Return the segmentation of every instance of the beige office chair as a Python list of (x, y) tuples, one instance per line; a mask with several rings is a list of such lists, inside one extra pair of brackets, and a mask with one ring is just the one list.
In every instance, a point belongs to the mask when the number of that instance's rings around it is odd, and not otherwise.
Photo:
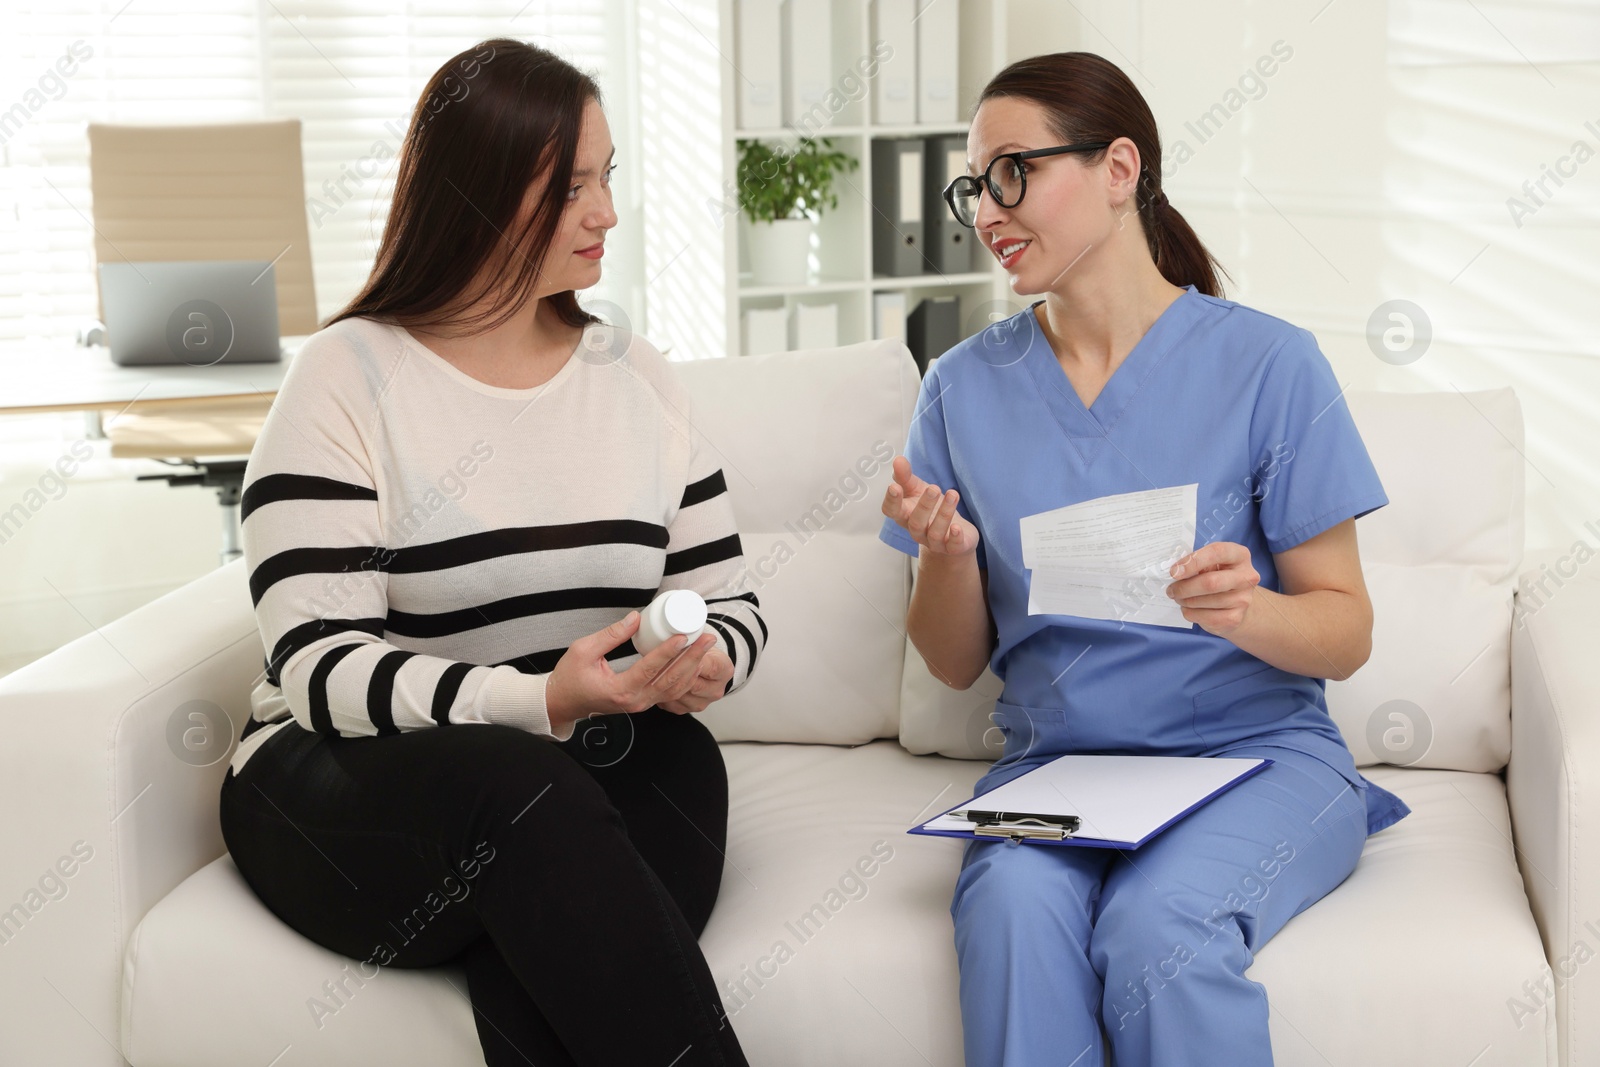
[[(306, 211), (299, 119), (219, 125), (88, 125), (96, 262), (259, 259), (273, 262), (281, 336), (307, 335), (318, 329)], [(273, 397), (136, 403), (105, 426), (113, 457), (153, 458), (195, 470), (179, 474), (140, 476), (216, 488), (223, 508), (223, 564), (239, 555), (238, 504), (245, 463)]]

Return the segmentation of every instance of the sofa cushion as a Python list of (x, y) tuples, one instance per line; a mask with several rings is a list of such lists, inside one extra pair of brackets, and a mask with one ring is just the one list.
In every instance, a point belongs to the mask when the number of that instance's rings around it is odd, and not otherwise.
[(1497, 772), (1510, 757), (1509, 683), (1510, 583), (1491, 581), (1482, 568), (1441, 565), (1428, 567), (1364, 561), (1363, 571), (1374, 607), (1373, 650), (1368, 662), (1347, 681), (1326, 683), (1329, 710), (1362, 770), (1375, 764)]
[[(1328, 707), (1360, 767), (1377, 763), (1486, 772), (1500, 770), (1509, 760), (1509, 644), (1512, 588), (1523, 547), (1522, 423), (1515, 393), (1506, 388), (1475, 393), (1349, 393), (1349, 404), (1391, 503), (1357, 521), (1362, 562), (1375, 612), (1372, 656), (1348, 681), (1326, 683)], [(987, 668), (969, 691), (955, 691), (937, 681), (908, 640), (901, 692), (901, 740), (910, 752), (992, 760), (1002, 747), (988, 715), (1003, 683)]]
[(1357, 390), (1348, 395), (1350, 408), (1391, 503), (1357, 522), (1360, 549), (1375, 613), (1373, 652), (1367, 663), (1348, 680), (1327, 684), (1328, 707), (1360, 766), (1381, 762), (1407, 766), (1496, 772), (1508, 763), (1510, 751), (1510, 641), (1513, 587), (1524, 547), (1524, 461), (1521, 409), (1512, 388), (1478, 392), (1384, 393)]
[(772, 636), (748, 685), (708, 708), (703, 717), (718, 739), (853, 744), (897, 734), (909, 561), (877, 539), (883, 496), (892, 477), (891, 461), (905, 439), (919, 386), (916, 367), (903, 343), (879, 340), (836, 349), (676, 363), (675, 368), (693, 398), (691, 418), (719, 455), (733, 503), (749, 577)]
[[(725, 744), (732, 809), (722, 894), (701, 942), (750, 1061), (770, 1067), (858, 1064), (958, 1067), (963, 1057), (950, 905), (962, 843), (904, 834), (915, 821), (967, 797), (984, 764), (909, 755), (894, 741), (858, 746)], [(1354, 873), (1327, 897), (1289, 922), (1261, 952), (1248, 974), (1268, 989), (1275, 1060), (1282, 1067), (1359, 1063), (1462, 1066), (1492, 1045), (1480, 1063), (1553, 1063), (1551, 1019), (1526, 993), (1549, 974), (1512, 851), (1503, 789), (1497, 775), (1379, 767), (1371, 777), (1406, 800), (1414, 813), (1371, 839)], [(318, 1026), (307, 1004), (360, 965), (303, 939), (262, 907), (226, 855), (191, 876), (150, 912), (136, 930), (125, 963), (123, 1044), (131, 1062), (176, 1067), (269, 1062), (291, 1047), (283, 1061), (306, 1065), (380, 1062), (400, 1067), (482, 1063), (462, 973), (456, 967), (379, 971)]]
[[(935, 678), (915, 645), (908, 639), (905, 644), (903, 674), (900, 696), (901, 712), (900, 742), (910, 752), (916, 754), (935, 754), (961, 759), (995, 760), (1003, 753), (1004, 736), (993, 718), (994, 707), (1003, 690), (1002, 680), (987, 667), (968, 690), (954, 690)], [(911, 586), (915, 588), (915, 561)]]
[(289, 928), (258, 900), (227, 852), (186, 879), (144, 917), (134, 931), (124, 957), (121, 1049), (130, 1063), (171, 1067), (212, 1067), (223, 1064), (390, 1064), (399, 1067), (454, 1064), (483, 1066), (464, 972), (457, 966), (417, 969), (376, 968), (325, 949)]
[(1543, 1007), (1552, 977), (1515, 855), (1503, 781), (1494, 774), (1375, 766), (1362, 773), (1399, 796), (1413, 809), (1401, 822), (1369, 838), (1355, 871), (1334, 891), (1290, 921), (1260, 952), (1247, 974), (1268, 990), (1275, 1061), (1280, 1065), (1376, 1064), (1539, 1065), (1556, 1064), (1555, 1013)]

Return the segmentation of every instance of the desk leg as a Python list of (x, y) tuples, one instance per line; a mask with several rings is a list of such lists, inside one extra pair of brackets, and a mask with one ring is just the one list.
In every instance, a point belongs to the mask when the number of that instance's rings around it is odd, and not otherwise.
[(220, 563), (224, 565), (242, 556), (239, 516), (240, 509), (238, 503), (230, 504), (223, 503), (222, 508), (223, 536), (223, 545), (220, 555)]

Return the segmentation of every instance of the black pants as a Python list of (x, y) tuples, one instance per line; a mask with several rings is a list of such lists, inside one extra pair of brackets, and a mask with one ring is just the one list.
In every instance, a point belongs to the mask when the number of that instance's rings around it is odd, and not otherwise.
[(360, 976), (375, 977), (377, 966), (420, 967), (461, 963), (487, 1067), (572, 1065), (673, 1067), (746, 1064), (697, 941), (718, 895), (726, 836), (728, 778), (716, 742), (698, 718), (656, 709), (584, 721), (569, 742), (556, 743), (508, 726), (474, 724), (427, 728), (385, 737), (337, 738), (285, 725), (223, 782), (220, 807), (221, 830), (234, 862), (265, 906), (308, 939), (362, 962), (340, 996), (359, 997)]

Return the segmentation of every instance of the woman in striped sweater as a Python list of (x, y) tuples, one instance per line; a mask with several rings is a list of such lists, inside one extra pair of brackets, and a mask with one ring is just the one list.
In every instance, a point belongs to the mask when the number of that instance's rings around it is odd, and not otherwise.
[[(410, 121), (380, 250), (366, 286), (297, 355), (249, 461), (242, 500), (244, 554), (267, 660), (252, 697), (253, 715), (221, 791), (221, 828), (236, 865), (265, 905), (308, 938), (372, 967), (463, 965), (486, 1064), (745, 1064), (697, 944), (721, 885), (728, 782), (716, 741), (694, 713), (743, 686), (760, 660), (768, 632), (748, 583), (724, 476), (666, 359), (645, 340), (581, 311), (573, 293), (598, 281), (606, 233), (616, 224), (609, 185), (615, 156), (595, 81), (544, 49), (495, 39), (455, 56), (432, 77)], [(694, 588), (710, 606), (709, 632), (690, 645), (679, 637), (641, 656), (632, 645), (641, 610), (660, 590)]]

